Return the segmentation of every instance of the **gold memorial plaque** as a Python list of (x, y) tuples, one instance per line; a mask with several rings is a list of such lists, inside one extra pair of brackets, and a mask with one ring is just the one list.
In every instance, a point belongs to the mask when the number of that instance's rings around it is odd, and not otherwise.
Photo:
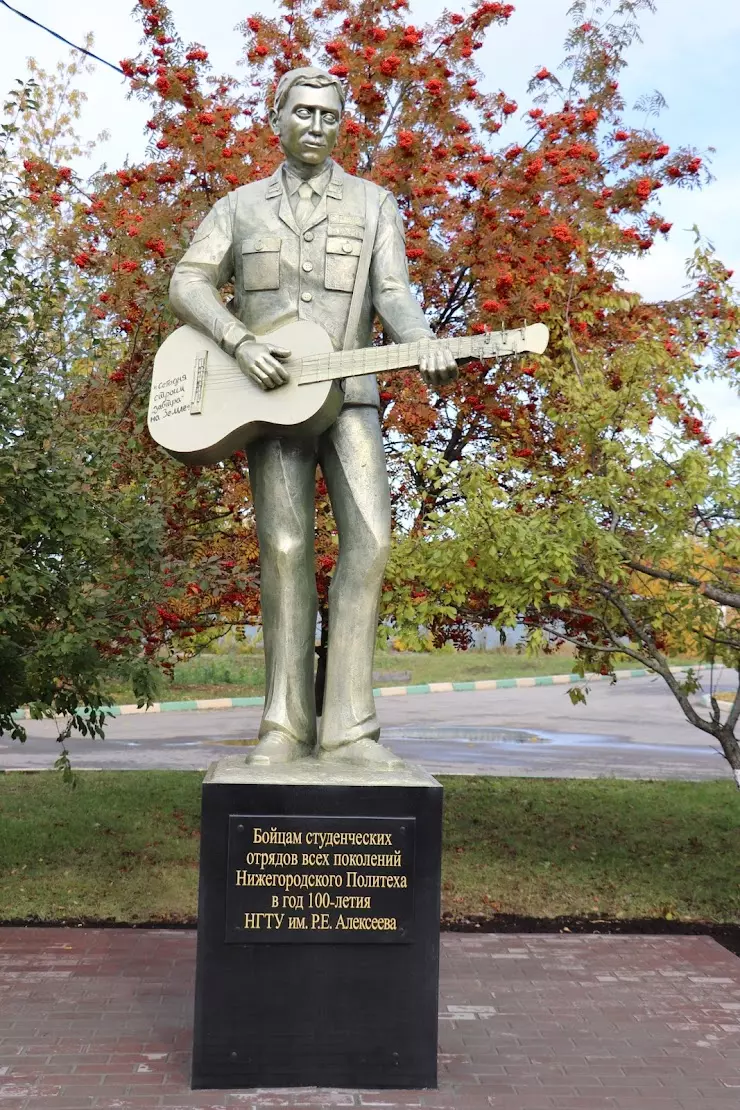
[(226, 943), (408, 943), (413, 939), (415, 818), (302, 817), (231, 815), (229, 821), (226, 932)]

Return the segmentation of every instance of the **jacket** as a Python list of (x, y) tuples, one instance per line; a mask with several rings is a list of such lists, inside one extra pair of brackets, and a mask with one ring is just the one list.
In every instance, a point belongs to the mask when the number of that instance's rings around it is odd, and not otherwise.
[[(284, 185), (282, 165), (269, 177), (238, 188), (218, 201), (196, 230), (190, 246), (175, 269), (170, 286), (170, 303), (178, 318), (211, 336), (230, 355), (244, 338), (260, 337), (294, 320), (309, 320), (324, 327), (337, 350), (342, 348), (365, 226), (365, 200), (363, 183), (332, 162), (329, 182), (305, 228), (297, 227)], [(394, 342), (410, 342), (433, 335), (410, 288), (403, 225), (396, 201), (388, 191), (372, 184), (377, 193), (379, 216), (369, 275), (354, 347), (370, 346), (375, 315)], [(345, 403), (378, 405), (378, 388), (373, 374), (346, 380)], [(235, 297), (227, 309), (217, 291), (233, 280)]]

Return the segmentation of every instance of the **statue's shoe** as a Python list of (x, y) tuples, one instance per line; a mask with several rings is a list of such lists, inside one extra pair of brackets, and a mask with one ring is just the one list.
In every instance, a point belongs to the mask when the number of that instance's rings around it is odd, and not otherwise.
[(260, 740), (249, 757), (248, 763), (258, 765), (271, 765), (288, 763), (309, 757), (312, 753), (308, 745), (298, 743), (282, 733), (271, 733)]
[(377, 742), (368, 738), (362, 738), (335, 748), (329, 749), (321, 748), (318, 754), (321, 761), (327, 764), (346, 764), (371, 768), (381, 770), (396, 770), (404, 766), (404, 761), (394, 753)]

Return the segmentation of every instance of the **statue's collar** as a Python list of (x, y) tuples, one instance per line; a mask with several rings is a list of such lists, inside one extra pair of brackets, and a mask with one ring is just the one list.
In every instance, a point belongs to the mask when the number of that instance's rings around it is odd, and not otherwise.
[[(331, 177), (325, 192), (325, 196), (338, 200), (343, 200), (344, 172), (337, 162), (331, 161), (332, 168)], [(267, 180), (266, 198), (270, 199), (283, 195), (283, 186), (282, 163)]]

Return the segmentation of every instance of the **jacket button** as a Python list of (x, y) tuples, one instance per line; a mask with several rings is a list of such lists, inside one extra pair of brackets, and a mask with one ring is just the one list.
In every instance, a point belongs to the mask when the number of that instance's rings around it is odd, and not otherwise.
[(263, 250), (264, 248), (262, 241), (257, 241), (254, 246), (255, 250), (255, 251), (259, 252)]
[(352, 252), (352, 245), (350, 241), (345, 241), (342, 246), (343, 252), (348, 254)]
[(313, 269), (313, 263), (309, 261), (305, 261), (302, 265), (302, 269), (306, 272), (311, 272)]
[(311, 230), (304, 233), (304, 240), (311, 243), (314, 239), (314, 234)]
[(301, 301), (308, 302), (312, 301), (313, 297), (312, 293), (308, 292), (302, 292), (301, 295)]

